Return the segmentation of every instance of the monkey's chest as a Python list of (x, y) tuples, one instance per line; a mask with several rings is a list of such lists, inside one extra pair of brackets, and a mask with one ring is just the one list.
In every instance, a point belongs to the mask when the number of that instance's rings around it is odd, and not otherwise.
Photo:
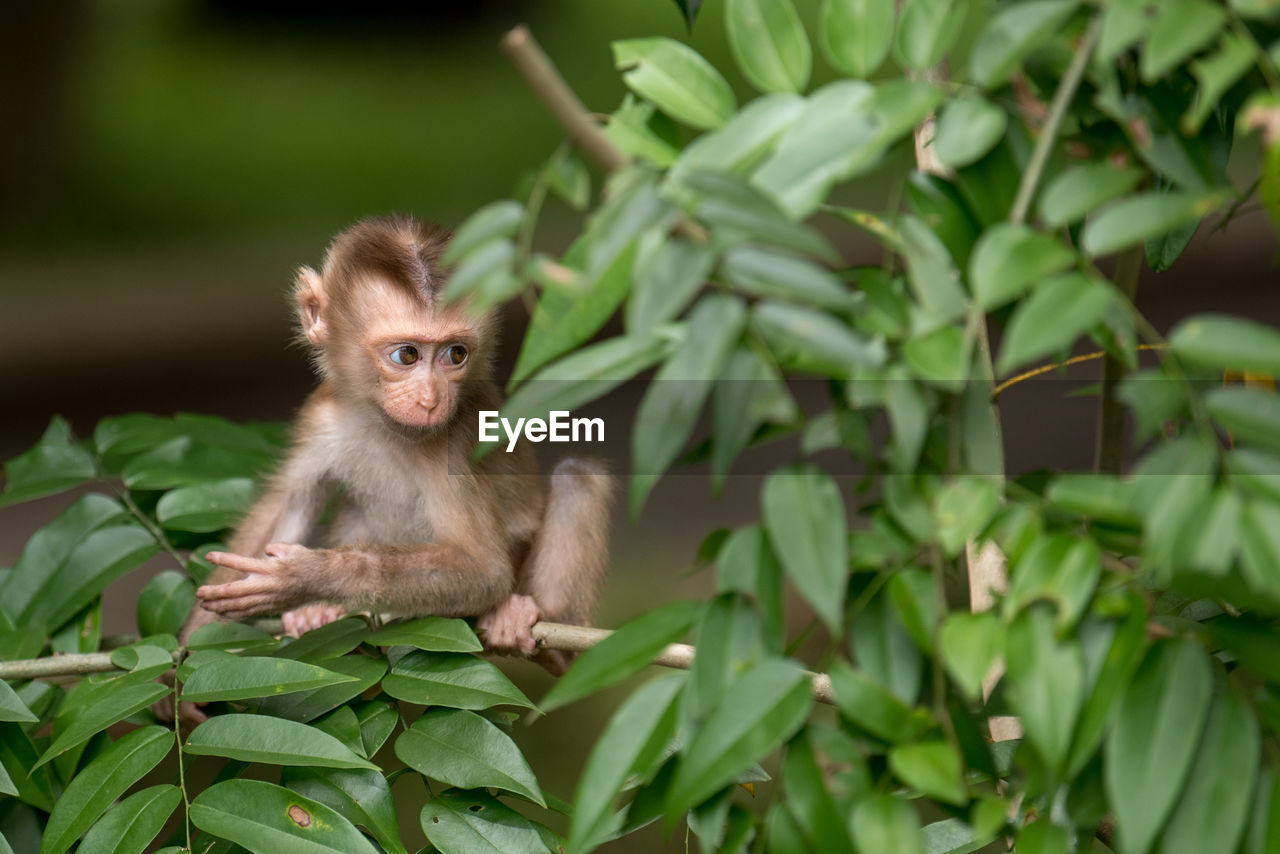
[(339, 539), (389, 545), (409, 545), (431, 542), (436, 538), (432, 517), (440, 511), (448, 499), (447, 486), (421, 461), (398, 455), (369, 453), (365, 454), (335, 472), (343, 497), (333, 533)]

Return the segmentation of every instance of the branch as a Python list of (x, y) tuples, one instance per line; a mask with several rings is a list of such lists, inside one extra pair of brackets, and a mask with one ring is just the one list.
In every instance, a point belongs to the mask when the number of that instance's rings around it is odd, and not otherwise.
[(607, 171), (615, 171), (627, 165), (630, 161), (603, 133), (585, 106), (568, 85), (526, 27), (521, 25), (509, 31), (501, 42), (503, 50), (543, 103), (581, 149)]
[[(26, 660), (0, 662), (0, 679), (15, 680), (69, 676), (123, 670), (112, 662), (109, 652), (69, 654)], [(531, 629), (539, 647), (569, 652), (580, 652), (590, 649), (611, 635), (611, 630), (539, 621)], [(684, 644), (670, 644), (652, 662), (658, 665), (681, 669), (690, 669), (695, 653), (695, 647)], [(834, 704), (829, 676), (822, 673), (810, 673), (812, 692), (817, 701)], [(114, 642), (133, 642), (138, 638), (113, 638)], [(175, 663), (181, 658), (181, 652), (174, 652)]]

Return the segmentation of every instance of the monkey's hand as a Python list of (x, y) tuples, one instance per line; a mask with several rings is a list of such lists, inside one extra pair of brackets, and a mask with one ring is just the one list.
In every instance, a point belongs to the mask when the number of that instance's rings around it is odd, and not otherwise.
[(202, 586), (196, 591), (202, 607), (229, 619), (239, 619), (263, 613), (283, 613), (321, 598), (313, 585), (324, 571), (323, 557), (318, 553), (298, 544), (274, 543), (265, 547), (266, 558), (257, 558), (222, 552), (210, 552), (205, 556), (211, 563), (245, 573), (246, 577), (224, 584)]
[(291, 635), (296, 638), (307, 632), (335, 621), (345, 616), (347, 612), (342, 606), (320, 603), (308, 605), (282, 613), (282, 621), (285, 634)]

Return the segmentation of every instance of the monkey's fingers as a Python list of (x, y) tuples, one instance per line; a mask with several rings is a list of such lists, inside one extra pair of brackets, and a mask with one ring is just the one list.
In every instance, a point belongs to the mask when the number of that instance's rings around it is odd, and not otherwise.
[(217, 565), (243, 572), (264, 575), (271, 574), (279, 569), (279, 562), (274, 558), (256, 558), (231, 553), (217, 552), (208, 552), (205, 556), (208, 561)]
[(230, 598), (214, 599), (202, 598), (201, 605), (204, 609), (233, 620), (268, 612), (281, 610), (273, 597), (261, 594)]

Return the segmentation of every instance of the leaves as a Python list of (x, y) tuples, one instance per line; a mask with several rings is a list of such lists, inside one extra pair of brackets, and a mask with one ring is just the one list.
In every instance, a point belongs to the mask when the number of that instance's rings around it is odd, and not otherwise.
[(480, 652), (483, 647), (468, 624), (462, 619), (428, 616), (388, 624), (367, 638), (368, 643), (379, 646), (409, 645), (419, 649), (444, 652)]
[(1040, 285), (1014, 312), (995, 368), (1003, 375), (1036, 359), (1066, 349), (1080, 336), (1098, 324), (1116, 299), (1106, 282), (1078, 273), (1066, 273), (1053, 278)]
[(191, 803), (189, 816), (192, 823), (205, 832), (234, 842), (254, 852), (278, 854), (375, 854), (376, 849), (352, 824), (333, 809), (282, 787), (262, 781), (235, 779), (215, 784), (199, 794)]
[(509, 854), (513, 852), (529, 852), (535, 854), (550, 852), (539, 831), (539, 826), (490, 796), (477, 792), (456, 792), (452, 790), (430, 799), (422, 809), (420, 819), (423, 830), (433, 847), (446, 854)]
[(1204, 217), (1220, 204), (1220, 197), (1213, 193), (1167, 192), (1156, 191), (1126, 198), (1108, 207), (1088, 222), (1081, 235), (1081, 245), (1085, 252), (1092, 256), (1106, 255), (1148, 239), (1160, 236)]
[(977, 161), (995, 146), (1003, 136), (1007, 125), (1006, 114), (1002, 109), (980, 96), (957, 97), (947, 102), (938, 119), (934, 140), (934, 150), (940, 162), (953, 169), (958, 169)]
[(298, 722), (262, 715), (225, 714), (210, 718), (193, 729), (183, 749), (190, 754), (221, 756), (237, 760), (295, 766), (317, 766), (335, 768), (377, 768), (373, 764), (359, 756), (332, 735)]
[(834, 630), (841, 624), (848, 563), (844, 505), (837, 485), (829, 476), (815, 469), (805, 468), (775, 473), (766, 480), (762, 496), (762, 508), (764, 524), (788, 577), (821, 618)]
[(996, 88), (1006, 83), (1013, 75), (1022, 59), (1056, 32), (1075, 10), (1077, 3), (1073, 0), (1028, 0), (1004, 7), (985, 27), (970, 56), (970, 74), (975, 83), (985, 88)]
[(547, 805), (535, 777), (515, 743), (491, 722), (472, 712), (454, 709), (430, 709), (396, 740), (395, 751), (400, 759), (424, 775), (459, 788), (499, 788), (522, 796), (542, 806)]
[(176, 635), (180, 630), (187, 615), (195, 601), (195, 585), (187, 575), (173, 570), (165, 570), (151, 579), (139, 595), (136, 608), (137, 624), (141, 635), (167, 634)]
[(255, 482), (246, 478), (230, 478), (209, 483), (175, 489), (162, 496), (156, 510), (159, 522), (166, 528), (196, 532), (213, 532), (232, 526), (247, 510), (256, 492)]
[(1221, 315), (1205, 314), (1191, 317), (1174, 328), (1169, 337), (1170, 348), (1177, 357), (1190, 363), (1221, 370), (1252, 371), (1264, 374), (1280, 375), (1280, 332), (1251, 320)]
[(1049, 182), (1040, 196), (1038, 209), (1041, 217), (1051, 229), (1081, 220), (1089, 213), (1111, 200), (1131, 191), (1142, 179), (1143, 171), (1134, 167), (1118, 167), (1102, 163), (1075, 166), (1062, 172)]
[(729, 685), (705, 723), (692, 738), (679, 764), (666, 796), (667, 815), (677, 814), (705, 800), (789, 737), (804, 721), (812, 704), (808, 677), (797, 665), (781, 659), (768, 659), (758, 663)]
[(182, 799), (181, 789), (172, 785), (156, 785), (135, 793), (111, 809), (87, 834), (77, 851), (86, 854), (134, 852), (140, 854), (157, 836)]
[(1048, 277), (1072, 265), (1076, 258), (1075, 253), (1051, 236), (1036, 232), (1026, 226), (1002, 223), (987, 230), (978, 241), (969, 264), (969, 280), (979, 307), (988, 311), (1020, 296), (1024, 291)]
[(397, 818), (388, 782), (381, 772), (370, 770), (343, 770), (320, 768), (298, 768), (286, 767), (282, 773), (282, 782), (292, 790), (333, 809), (353, 824), (367, 829), (378, 841), (382, 847), (393, 854), (407, 854), (399, 833)]
[(624, 679), (647, 666), (667, 644), (677, 641), (689, 631), (697, 617), (699, 606), (695, 602), (677, 601), (660, 607), (622, 625), (608, 637), (582, 653), (566, 673), (543, 699), (541, 705), (543, 711), (550, 711)]
[(92, 455), (74, 440), (67, 421), (55, 416), (36, 446), (5, 464), (6, 485), (0, 499), (1, 507), (59, 492), (96, 477), (96, 468)]
[(223, 700), (240, 700), (308, 690), (355, 680), (351, 677), (318, 666), (284, 658), (241, 656), (211, 650), (200, 653), (199, 665), (183, 683), (181, 699), (186, 702), (205, 702)]
[(906, 65), (913, 69), (922, 71), (937, 64), (958, 38), (967, 10), (967, 3), (962, 0), (907, 0), (902, 8), (897, 34), (897, 45), (898, 51)]
[(894, 747), (889, 753), (889, 767), (897, 777), (910, 786), (930, 797), (957, 805), (964, 805), (968, 799), (967, 791), (961, 779), (962, 759), (946, 741), (936, 740)]
[(1225, 22), (1226, 14), (1220, 5), (1204, 0), (1166, 0), (1159, 5), (1155, 23), (1145, 43), (1141, 58), (1141, 72), (1144, 82), (1151, 82), (1164, 75), (1196, 51), (1214, 39)]
[(390, 673), (383, 681), (383, 689), (393, 697), (415, 703), (465, 709), (486, 709), (498, 705), (511, 705), (528, 708), (533, 705), (510, 680), (492, 664), (471, 655), (414, 651), (395, 662)]
[(821, 11), (819, 42), (829, 62), (839, 71), (852, 77), (866, 78), (882, 64), (888, 53), (893, 41), (895, 9), (892, 0), (824, 0)]
[(612, 46), (615, 65), (622, 73), (623, 80), (632, 91), (650, 101), (673, 118), (698, 129), (711, 129), (726, 123), (736, 108), (736, 100), (728, 84), (716, 69), (690, 47), (667, 38), (640, 38), (613, 42)]
[(149, 726), (127, 733), (111, 745), (74, 777), (53, 807), (41, 844), (41, 854), (66, 851), (76, 839), (83, 835), (119, 796), (160, 762), (174, 746), (173, 735), (160, 726)]
[(1148, 850), (1168, 818), (1190, 770), (1210, 703), (1211, 669), (1202, 648), (1189, 641), (1167, 641), (1154, 647), (1130, 684), (1105, 744), (1105, 781), (1108, 798), (1116, 814), (1119, 836), (1125, 849), (1142, 854)]
[(797, 92), (805, 89), (811, 69), (811, 53), (809, 43), (799, 16), (791, 0), (728, 0), (725, 6), (725, 23), (731, 49), (738, 65), (749, 82), (761, 92)]

